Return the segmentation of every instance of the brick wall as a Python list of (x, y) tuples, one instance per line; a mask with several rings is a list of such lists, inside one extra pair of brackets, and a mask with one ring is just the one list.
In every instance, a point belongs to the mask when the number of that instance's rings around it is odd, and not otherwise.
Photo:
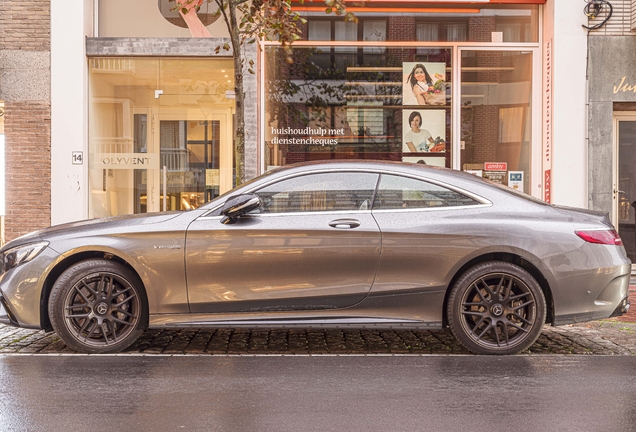
[[(412, 41), (416, 40), (416, 26), (414, 17), (396, 16), (398, 17), (389, 17), (387, 40), (390, 41)], [(408, 50), (400, 48), (400, 49), (389, 49), (388, 50), (389, 65), (392, 66), (401, 65), (402, 62), (409, 61), (413, 61), (416, 52), (415, 48)]]
[(497, 157), (498, 130), (499, 112), (499, 107), (492, 105), (483, 105), (474, 107), (473, 130), (473, 138), (476, 145), (474, 156), (472, 163), (481, 163), (485, 162), (496, 161)]
[(50, 225), (51, 194), (50, 139), (51, 116), (50, 95), (50, 0), (0, 0), (0, 83), (0, 99), (5, 102), (4, 128), (6, 147), (6, 179), (5, 194), (6, 198), (5, 237), (7, 241), (34, 230)]
[(392, 41), (412, 41), (416, 40), (416, 32), (415, 17), (403, 16), (390, 16), (388, 22), (388, 29), (387, 40)]
[(496, 30), (496, 25), (495, 16), (489, 17), (474, 17), (469, 19), (469, 36), (468, 40), (475, 42), (491, 42), (492, 38), (492, 32)]
[(0, 0), (0, 49), (15, 50), (14, 49), (36, 51), (50, 51), (50, 0)]
[[(499, 107), (495, 105), (482, 105), (474, 107), (473, 122), (473, 141), (475, 145), (475, 150), (471, 163), (480, 163), (497, 160), (498, 131), (499, 127)], [(477, 42), (490, 42), (492, 38), (492, 33), (496, 28), (495, 17), (477, 17), (469, 19), (469, 40)], [(477, 51), (474, 66), (481, 68), (491, 68), (501, 66), (502, 57), (500, 52)], [(489, 82), (498, 83), (500, 79), (500, 71), (493, 69), (485, 69), (477, 72), (474, 79), (478, 82)]]
[(6, 102), (5, 107), (6, 167), (6, 213), (5, 236), (8, 241), (38, 228), (50, 226), (51, 179), (50, 160), (50, 104), (41, 102)]

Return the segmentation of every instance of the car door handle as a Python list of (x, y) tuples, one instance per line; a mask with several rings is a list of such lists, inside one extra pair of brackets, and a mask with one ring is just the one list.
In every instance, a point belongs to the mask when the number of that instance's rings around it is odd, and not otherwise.
[(348, 229), (355, 228), (360, 226), (360, 222), (358, 220), (352, 219), (339, 219), (329, 222), (329, 226), (340, 229)]

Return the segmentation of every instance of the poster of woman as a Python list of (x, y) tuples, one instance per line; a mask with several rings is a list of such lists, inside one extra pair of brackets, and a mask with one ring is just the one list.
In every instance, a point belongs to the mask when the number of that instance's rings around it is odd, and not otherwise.
[(445, 141), (446, 121), (446, 110), (440, 109), (429, 110), (431, 109), (413, 110), (405, 109), (403, 112), (403, 153), (417, 153), (421, 152), (436, 153), (445, 152), (446, 145)]
[(415, 62), (405, 62), (403, 65), (403, 105), (446, 105), (446, 84), (445, 79), (446, 65), (442, 62), (427, 62), (423, 63)]

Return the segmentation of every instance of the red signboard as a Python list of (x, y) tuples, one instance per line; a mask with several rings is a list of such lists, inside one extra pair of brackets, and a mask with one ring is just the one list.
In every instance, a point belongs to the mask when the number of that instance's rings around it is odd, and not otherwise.
[(544, 201), (547, 203), (551, 203), (551, 170), (546, 170), (544, 173)]
[(505, 162), (485, 162), (484, 165), (484, 170), (489, 171), (507, 171), (507, 163)]

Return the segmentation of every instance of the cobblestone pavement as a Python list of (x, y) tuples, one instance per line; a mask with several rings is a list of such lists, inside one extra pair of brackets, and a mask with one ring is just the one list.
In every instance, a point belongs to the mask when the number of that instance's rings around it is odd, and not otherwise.
[[(230, 329), (191, 329), (187, 330), (147, 330), (139, 340), (122, 354), (268, 354), (446, 354), (471, 354), (458, 343), (449, 330), (437, 331), (383, 330), (324, 330), (310, 329), (306, 330)], [(636, 323), (628, 323), (615, 320), (605, 320), (582, 324), (558, 327), (546, 326), (536, 343), (525, 354), (636, 355)], [(76, 352), (66, 346), (54, 333), (46, 334), (42, 331), (26, 330), (0, 325), (0, 354), (68, 354)]]

